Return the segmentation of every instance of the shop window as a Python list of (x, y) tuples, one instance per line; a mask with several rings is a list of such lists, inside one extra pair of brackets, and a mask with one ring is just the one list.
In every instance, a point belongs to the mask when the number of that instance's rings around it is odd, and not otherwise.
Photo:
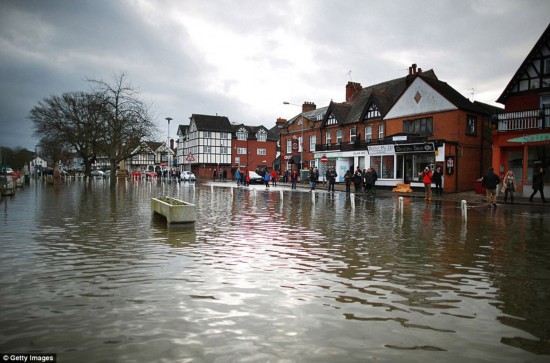
[(385, 155), (387, 156), (382, 156), (382, 160), (381, 164), (382, 168), (380, 175), (381, 175), (381, 178), (392, 179), (394, 178), (394, 156), (392, 155)]

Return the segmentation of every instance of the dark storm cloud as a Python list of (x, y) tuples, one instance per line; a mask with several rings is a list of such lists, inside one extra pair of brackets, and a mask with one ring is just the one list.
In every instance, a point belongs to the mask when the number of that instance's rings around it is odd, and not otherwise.
[(86, 91), (89, 86), (86, 79), (111, 80), (114, 74), (125, 72), (133, 86), (138, 88), (144, 101), (152, 104), (162, 137), (166, 131), (165, 117), (173, 117), (172, 133), (194, 113), (227, 115), (233, 122), (262, 123), (270, 128), (278, 116), (291, 118), (299, 110), (281, 104), (283, 100), (298, 103), (313, 100), (320, 108), (332, 100), (343, 101), (345, 82), (352, 80), (367, 85), (402, 76), (412, 62), (425, 69), (433, 68), (439, 77), (467, 96), (473, 88), (478, 101), (493, 103), (548, 24), (549, 0), (453, 1), (449, 0), (397, 1), (306, 1), (189, 1), (109, 0), (87, 1), (29, 1), (5, 0), (0, 3), (0, 145), (33, 148), (37, 141), (32, 135), (32, 124), (27, 118), (30, 109), (44, 97), (68, 91)]

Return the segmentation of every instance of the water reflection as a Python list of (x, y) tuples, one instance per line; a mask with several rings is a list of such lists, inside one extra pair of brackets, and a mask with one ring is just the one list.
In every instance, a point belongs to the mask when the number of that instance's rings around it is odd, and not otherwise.
[[(345, 194), (292, 192), (288, 189), (234, 188), (145, 181), (123, 181), (112, 187), (105, 180), (74, 182), (54, 187), (36, 183), (11, 199), (3, 199), (2, 248), (0, 263), (2, 307), (0, 351), (54, 351), (66, 361), (132, 361), (139, 360), (192, 361), (362, 361), (373, 359), (384, 361), (544, 361), (549, 353), (550, 288), (547, 264), (550, 248), (542, 236), (548, 236), (548, 218), (543, 214), (502, 208), (497, 211), (471, 207), (467, 223), (463, 223), (459, 204), (405, 199), (402, 214), (395, 198), (357, 197), (354, 207)], [(165, 221), (151, 216), (150, 197), (171, 196), (198, 204), (198, 222), (191, 228), (167, 228)]]

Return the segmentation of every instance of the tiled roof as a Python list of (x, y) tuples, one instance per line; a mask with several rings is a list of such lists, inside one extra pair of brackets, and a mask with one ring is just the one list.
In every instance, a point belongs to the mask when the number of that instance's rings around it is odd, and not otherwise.
[(204, 131), (232, 132), (232, 126), (228, 118), (224, 116), (217, 116), (207, 115), (193, 114), (191, 118), (193, 123), (195, 123), (197, 130)]
[(469, 111), (482, 114), (485, 113), (485, 110), (477, 104), (473, 103), (472, 102), (446, 83), (429, 77), (425, 77), (420, 74), (420, 78), (430, 85), (430, 86), (458, 108), (462, 110)]

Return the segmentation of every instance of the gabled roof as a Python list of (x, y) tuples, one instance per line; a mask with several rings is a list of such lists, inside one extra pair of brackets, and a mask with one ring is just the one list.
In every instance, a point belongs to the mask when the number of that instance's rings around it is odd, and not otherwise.
[(336, 120), (338, 125), (343, 125), (352, 107), (350, 103), (345, 102), (339, 103), (331, 101), (324, 116), (323, 121), (321, 127), (325, 127), (328, 120), (332, 114)]
[(532, 59), (539, 55), (541, 48), (546, 46), (550, 40), (550, 23), (546, 29), (541, 36), (518, 69), (508, 84), (505, 88), (503, 92), (497, 100), (500, 103), (505, 104), (512, 88), (518, 82), (521, 77), (526, 71)]
[(485, 113), (485, 109), (478, 104), (473, 103), (468, 99), (445, 82), (432, 78), (419, 75), (420, 78), (431, 86), (435, 90), (451, 103), (461, 110), (473, 112), (482, 114)]
[(217, 116), (196, 114), (192, 114), (191, 118), (191, 122), (194, 122), (196, 129), (202, 131), (227, 132), (232, 132), (232, 127), (230, 122), (228, 118), (224, 116)]
[(286, 123), (283, 127), (284, 128), (285, 128), (291, 125), (302, 117), (312, 121), (316, 121), (324, 118), (329, 106), (325, 106), (325, 107), (318, 108), (314, 110), (300, 113), (289, 120)]
[(159, 142), (147, 141), (146, 140), (145, 145), (153, 152), (157, 151), (164, 143), (163, 142)]
[(353, 103), (344, 124), (354, 123), (362, 121), (370, 106), (374, 103), (377, 107), (383, 118), (391, 108), (399, 97), (416, 76), (423, 76), (423, 77), (437, 80), (437, 77), (432, 69), (424, 72), (387, 81), (364, 88)]
[(177, 133), (177, 135), (184, 135), (188, 132), (189, 126), (190, 125), (179, 125)]
[(270, 130), (269, 130), (262, 125), (258, 126), (249, 126), (242, 124), (232, 124), (233, 131), (233, 135), (241, 129), (244, 128), (248, 134), (248, 139), (256, 139), (256, 135), (260, 130), (264, 130), (267, 136), (267, 140), (270, 141), (276, 141), (278, 140), (278, 136)]

